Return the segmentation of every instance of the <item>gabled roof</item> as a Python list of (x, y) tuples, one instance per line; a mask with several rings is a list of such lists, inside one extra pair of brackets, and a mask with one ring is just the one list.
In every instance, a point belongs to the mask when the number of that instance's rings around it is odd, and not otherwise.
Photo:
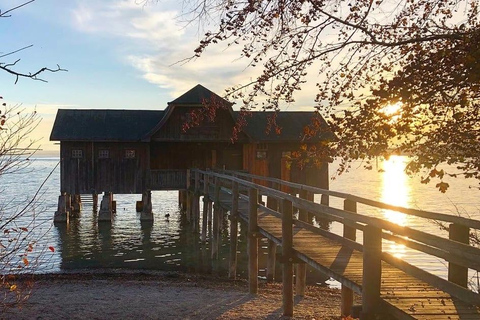
[(153, 135), (165, 125), (174, 111), (176, 107), (202, 107), (206, 104), (221, 106), (226, 108), (230, 114), (233, 121), (235, 116), (232, 107), (233, 103), (229, 102), (210, 90), (199, 84), (197, 85), (176, 99), (168, 103), (168, 106), (165, 110), (165, 114), (162, 120), (149, 130), (143, 138), (143, 141), (149, 141)]
[(164, 117), (164, 111), (150, 110), (97, 110), (59, 109), (55, 121), (50, 138), (50, 140), (57, 141), (139, 141)]
[[(246, 117), (247, 125), (243, 130), (250, 138), (256, 142), (306, 142), (331, 141), (335, 140), (335, 136), (331, 131), (326, 122), (323, 118), (319, 116), (320, 128), (317, 135), (313, 137), (307, 137), (304, 133), (304, 128), (312, 123), (312, 119), (316, 115), (312, 112), (292, 111), (281, 111), (276, 114), (276, 123), (280, 130), (279, 134), (275, 133), (275, 128), (273, 125), (269, 133), (266, 132), (268, 121), (274, 114), (274, 112), (256, 112), (251, 112), (251, 116), (247, 115)], [(238, 117), (239, 112), (235, 112), (237, 117)]]
[(179, 97), (172, 101), (167, 104), (170, 105), (203, 105), (204, 101), (210, 102), (213, 100), (221, 103), (227, 106), (231, 106), (232, 103), (224, 99), (215, 93), (206, 88), (199, 84), (197, 85)]

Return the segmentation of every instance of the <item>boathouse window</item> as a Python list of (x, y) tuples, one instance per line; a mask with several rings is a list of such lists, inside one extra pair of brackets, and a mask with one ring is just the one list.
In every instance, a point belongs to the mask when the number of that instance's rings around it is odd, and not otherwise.
[(262, 159), (262, 160), (267, 158), (267, 144), (263, 143), (258, 143), (256, 147), (256, 159)]
[(135, 158), (135, 150), (131, 149), (126, 149), (125, 152), (125, 158), (127, 159), (131, 159)]
[(101, 159), (106, 159), (110, 158), (109, 151), (110, 150), (104, 149), (100, 150), (99, 151), (98, 157)]
[(73, 149), (71, 154), (72, 158), (83, 158), (83, 150), (79, 149)]
[(267, 151), (257, 151), (256, 154), (256, 159), (266, 159), (267, 157)]

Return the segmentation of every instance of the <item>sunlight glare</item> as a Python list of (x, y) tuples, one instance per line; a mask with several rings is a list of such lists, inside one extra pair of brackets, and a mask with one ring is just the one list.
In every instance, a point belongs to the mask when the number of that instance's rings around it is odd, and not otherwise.
[(384, 114), (389, 115), (387, 116), (393, 115), (399, 112), (401, 108), (401, 102), (395, 102), (397, 103), (387, 105), (383, 108), (381, 110)]
[[(408, 207), (409, 198), (409, 186), (406, 175), (404, 171), (406, 160), (404, 156), (397, 156), (393, 155), (387, 160), (383, 162), (383, 177), (381, 201), (392, 205)], [(405, 214), (388, 210), (381, 210), (387, 220), (402, 226), (406, 225), (407, 216)]]

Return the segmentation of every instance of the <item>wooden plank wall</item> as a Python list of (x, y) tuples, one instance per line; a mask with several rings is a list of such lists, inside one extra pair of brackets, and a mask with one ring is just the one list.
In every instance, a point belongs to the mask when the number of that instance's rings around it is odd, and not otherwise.
[[(78, 193), (82, 194), (95, 192), (100, 193), (106, 191), (123, 194), (128, 193), (142, 193), (146, 186), (147, 171), (150, 159), (148, 143), (118, 143), (68, 142), (61, 142), (61, 191), (73, 194)], [(78, 159), (72, 157), (72, 149), (83, 150), (83, 157)], [(131, 159), (125, 158), (125, 149), (135, 150), (135, 158)], [(99, 159), (99, 150), (109, 150), (109, 158), (105, 159)]]

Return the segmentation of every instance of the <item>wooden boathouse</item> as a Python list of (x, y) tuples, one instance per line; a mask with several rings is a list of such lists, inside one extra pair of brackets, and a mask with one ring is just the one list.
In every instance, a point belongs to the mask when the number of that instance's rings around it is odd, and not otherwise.
[[(61, 169), (59, 206), (54, 221), (68, 221), (70, 211), (80, 209), (80, 194), (93, 194), (95, 206), (99, 192), (104, 194), (98, 220), (110, 220), (114, 202), (112, 194), (142, 194), (142, 219), (152, 219), (150, 190), (183, 190), (187, 188), (187, 170), (191, 168), (206, 169), (242, 170), (256, 175), (267, 176), (328, 189), (328, 162), (324, 161), (320, 165), (302, 168), (291, 163), (291, 153), (299, 150), (302, 145), (317, 144), (331, 140), (333, 136), (323, 118), (318, 119), (321, 127), (320, 134), (306, 139), (303, 133), (305, 127), (312, 122), (313, 112), (293, 112), (285, 111), (277, 114), (276, 122), (280, 130), (266, 133), (273, 112), (253, 112), (246, 117), (247, 124), (238, 135), (237, 139), (232, 142), (232, 131), (240, 113), (233, 110), (231, 103), (201, 85), (197, 86), (170, 102), (165, 110), (75, 109), (58, 109), (50, 140), (60, 142)], [(217, 106), (214, 120), (206, 117), (186, 131), (184, 125), (191, 119), (195, 111), (213, 104)]]

